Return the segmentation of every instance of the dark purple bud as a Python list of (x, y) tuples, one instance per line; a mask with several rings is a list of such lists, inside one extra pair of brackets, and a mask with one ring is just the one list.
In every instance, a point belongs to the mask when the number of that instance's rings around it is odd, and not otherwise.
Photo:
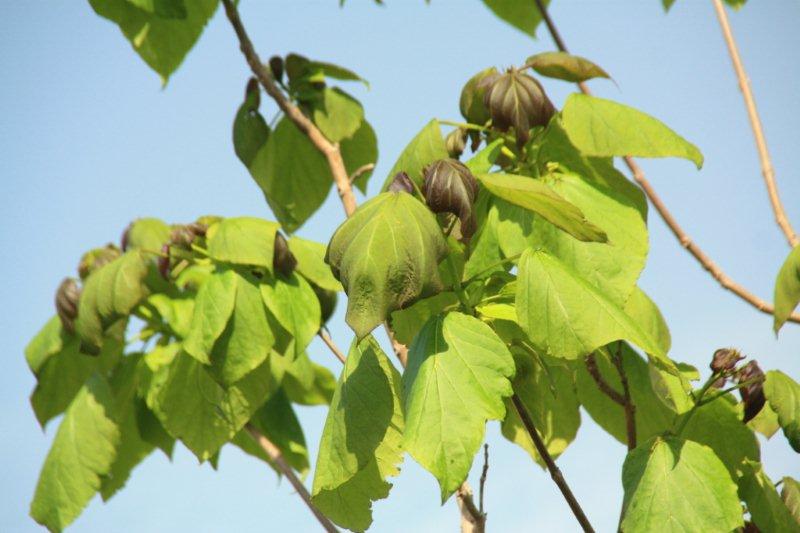
[(78, 314), (78, 307), (81, 291), (76, 279), (72, 278), (65, 278), (61, 283), (56, 291), (55, 302), (56, 311), (64, 329), (70, 333), (74, 333), (74, 322)]
[(522, 146), (529, 138), (531, 128), (538, 126), (546, 126), (555, 112), (555, 109), (538, 81), (531, 76), (514, 69), (509, 69), (506, 73), (492, 77), (488, 77), (481, 83), (488, 86), (484, 96), (484, 102), (490, 113), (493, 125), (497, 130), (506, 131), (513, 127), (516, 135), (518, 145)]
[(748, 381), (747, 385), (742, 386), (739, 390), (744, 406), (744, 417), (743, 422), (746, 423), (757, 415), (764, 406), (766, 401), (763, 390), (764, 374), (755, 360), (751, 360), (738, 371), (737, 376), (739, 385)]
[(131, 222), (125, 229), (121, 237), (120, 247), (123, 252), (127, 251), (129, 239), (129, 235), (133, 222)]
[(269, 66), (273, 77), (277, 82), (282, 82), (284, 70), (284, 64), (283, 59), (279, 56), (272, 56), (269, 60)]
[(738, 362), (744, 358), (739, 351), (732, 348), (721, 348), (714, 352), (710, 367), (713, 372), (718, 373), (729, 372), (733, 370)]
[(281, 233), (277, 232), (275, 238), (274, 244), (273, 265), (274, 271), (286, 276), (290, 276), (297, 266), (296, 259), (289, 249), (288, 244), (286, 240)]
[(179, 225), (173, 226), (170, 235), (170, 244), (186, 249), (191, 249), (191, 245), (198, 236), (204, 236), (207, 230), (207, 226), (204, 224), (196, 222), (185, 225)]
[(478, 190), (478, 184), (468, 167), (454, 159), (442, 159), (430, 164), (425, 168), (423, 190), (427, 204), (432, 211), (436, 213), (448, 212), (458, 216), (461, 224), (460, 231), (464, 240), (468, 240), (474, 233), (476, 228), (473, 206)]
[(85, 279), (93, 272), (114, 260), (120, 256), (120, 250), (114, 245), (110, 243), (105, 247), (93, 249), (83, 255), (78, 266), (78, 272), (81, 279)]
[(413, 195), (414, 190), (414, 186), (412, 181), (406, 172), (401, 171), (396, 174), (393, 178), (388, 188), (388, 191), (393, 192), (405, 192)]
[(158, 259), (158, 270), (161, 275), (165, 280), (169, 280), (170, 268), (170, 245), (164, 244), (161, 249), (162, 255)]
[(249, 105), (250, 109), (258, 109), (260, 102), (260, 97), (259, 82), (255, 77), (251, 77), (248, 81), (246, 87), (245, 96), (245, 100)]
[(464, 128), (459, 128), (454, 130), (448, 134), (445, 140), (446, 148), (451, 158), (457, 159), (461, 156), (466, 146), (467, 132)]
[(321, 288), (314, 284), (311, 284), (312, 288), (317, 296), (321, 310), (321, 325), (324, 325), (330, 318), (335, 310), (338, 297), (337, 292)]

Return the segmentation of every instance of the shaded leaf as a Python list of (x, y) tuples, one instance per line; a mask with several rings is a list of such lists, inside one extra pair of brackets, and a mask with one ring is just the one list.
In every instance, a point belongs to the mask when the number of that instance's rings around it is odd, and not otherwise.
[[(484, 102), (484, 95), (487, 87), (480, 82), (488, 77), (499, 73), (495, 67), (490, 67), (476, 74), (469, 79), (462, 89), (460, 96), (459, 107), (462, 115), (470, 124), (483, 125), (491, 118), (489, 112)], [(487, 169), (482, 172), (489, 172)]]
[(183, 345), (183, 350), (203, 364), (211, 364), (211, 353), (216, 341), (223, 333), (233, 312), (236, 299), (236, 288), (240, 278), (233, 270), (226, 270), (212, 274), (205, 283), (201, 286), (196, 298), (189, 332)]
[(747, 461), (743, 466), (743, 472), (738, 482), (739, 486), (739, 496), (746, 504), (752, 521), (762, 532), (800, 532), (800, 523), (793, 516), (791, 512), (778, 493), (773, 483), (764, 472), (761, 463)]
[(284, 329), (291, 334), (294, 339), (294, 347), (297, 354), (303, 353), (308, 345), (315, 336), (321, 325), (321, 317), (320, 304), (314, 291), (307, 281), (300, 276), (293, 274), (285, 278), (268, 280), (260, 285), (261, 296), (268, 309)]
[(296, 359), (287, 370), (281, 382), (283, 388), (287, 396), (292, 402), (304, 405), (329, 405), (332, 399), (337, 381), (329, 369), (309, 360), (308, 355), (302, 355)]
[(790, 253), (781, 268), (776, 279), (774, 291), (774, 322), (773, 329), (777, 333), (792, 313), (800, 300), (800, 246), (796, 246)]
[(764, 393), (770, 405), (778, 415), (778, 420), (785, 436), (794, 450), (800, 453), (800, 385), (790, 377), (778, 370), (773, 370), (766, 373), (766, 380), (763, 386)]
[(360, 103), (351, 96), (337, 88), (327, 88), (322, 91), (320, 98), (314, 101), (312, 108), (312, 120), (330, 142), (339, 142), (354, 135), (361, 125), (364, 119), (364, 111)]
[[(370, 164), (377, 164), (378, 156), (378, 147), (376, 134), (368, 122), (364, 120), (354, 134), (349, 138), (343, 140), (340, 144), (340, 149), (348, 175), (352, 176), (365, 165)], [(362, 193), (366, 193), (367, 185), (369, 180), (373, 173), (374, 169), (362, 172), (353, 182)]]
[(250, 422), (258, 431), (264, 435), (276, 446), (280, 449), (284, 458), (289, 465), (303, 476), (308, 472), (309, 464), (308, 452), (302, 428), (292, 407), (285, 394), (279, 390), (268, 399), (266, 403), (253, 415)]
[(800, 483), (791, 477), (784, 477), (782, 480), (781, 498), (789, 510), (796, 521), (800, 524)]
[(288, 242), (289, 248), (291, 252), (296, 258), (298, 263), (296, 268), (299, 273), (309, 281), (321, 288), (332, 291), (342, 291), (342, 286), (333, 275), (330, 268), (325, 262), (325, 258), (326, 248), (323, 244), (293, 236)]
[(244, 100), (238, 109), (233, 124), (233, 142), (235, 153), (248, 170), (256, 155), (266, 142), (270, 134), (270, 130), (263, 116), (259, 113), (260, 99), (260, 91), (257, 79), (251, 78), (247, 86)]

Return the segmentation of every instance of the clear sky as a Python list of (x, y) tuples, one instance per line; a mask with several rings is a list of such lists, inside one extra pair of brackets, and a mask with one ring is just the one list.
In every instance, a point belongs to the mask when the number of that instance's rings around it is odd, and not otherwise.
[[(249, 73), (221, 9), (166, 88), (132, 50), (116, 26), (95, 16), (86, 1), (56, 2), (7, 2), (0, 23), (0, 184), (0, 227), (3, 370), (0, 376), (0, 532), (36, 531), (27, 511), (39, 470), (57, 426), (54, 421), (43, 435), (27, 402), (35, 382), (22, 357), (25, 344), (53, 313), (52, 294), (63, 277), (73, 274), (82, 251), (117, 239), (131, 218), (154, 215), (170, 222), (190, 221), (203, 214), (271, 216), (260, 192), (234, 154), (229, 131)], [(597, 93), (651, 113), (697, 144), (707, 157), (701, 172), (685, 161), (643, 161), (646, 173), (685, 228), (729, 274), (761, 296), (771, 299), (773, 279), (788, 250), (770, 211), (743, 105), (710, 1), (679, 0), (667, 16), (659, 0), (553, 1), (552, 13), (572, 51), (595, 60), (613, 76), (619, 87), (605, 80), (590, 83)], [(348, 87), (362, 102), (379, 138), (380, 160), (369, 192), (375, 193), (404, 145), (431, 117), (458, 119), (458, 94), (465, 80), (484, 67), (520, 64), (532, 53), (553, 49), (543, 27), (536, 42), (495, 18), (476, 0), (389, 0), (383, 9), (366, 0), (350, 0), (342, 10), (336, 0), (241, 1), (243, 18), (262, 56), (292, 51), (345, 65), (371, 81), (371, 89)], [(317, 525), (286, 482), (280, 483), (268, 467), (226, 446), (218, 472), (198, 463), (186, 449), (178, 446), (173, 463), (155, 453), (134, 471), (127, 487), (104, 506), (97, 497), (71, 528), (75, 532), (248, 531), (315, 531)], [(651, 213), (651, 254), (640, 284), (659, 304), (672, 330), (673, 358), (693, 363), (705, 371), (714, 348), (733, 345), (759, 360), (763, 368), (779, 367), (800, 380), (800, 328), (788, 324), (777, 341), (769, 319), (724, 291), (683, 251), (655, 213)], [(730, 15), (754, 88), (788, 215), (800, 228), (800, 127), (799, 4), (793, 0), (759, 0)], [(578, 531), (577, 525), (548, 475), (499, 434), (498, 423), (489, 423), (490, 463), (486, 500), (491, 531), (526, 531), (536, 524), (544, 531)], [(614, 531), (621, 501), (620, 467), (626, 450), (585, 416), (577, 440), (558, 461), (597, 531)], [(435, 479), (407, 457), (389, 500), (376, 502), (374, 531), (456, 531), (458, 518), (453, 499), (440, 508)], [(768, 474), (800, 476), (800, 462), (779, 433), (762, 447)], [(325, 242), (344, 216), (335, 193), (299, 234)], [(300, 408), (313, 461), (325, 414), (323, 408)], [(332, 334), (342, 346), (350, 343), (341, 307), (333, 319)], [(574, 87), (555, 80), (544, 85), (558, 105)], [(318, 344), (312, 345), (312, 358), (338, 372), (338, 362)], [(476, 483), (480, 465), (478, 460), (471, 479)]]

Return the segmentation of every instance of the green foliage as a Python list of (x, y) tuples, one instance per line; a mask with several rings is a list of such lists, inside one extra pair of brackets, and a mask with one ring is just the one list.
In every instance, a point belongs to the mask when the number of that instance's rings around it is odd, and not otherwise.
[(279, 226), (275, 223), (251, 217), (227, 218), (211, 228), (208, 240), (208, 255), (215, 261), (240, 265), (265, 267), (271, 273), (273, 266), (273, 260), (275, 236)]
[(746, 462), (744, 472), (738, 481), (740, 498), (746, 503), (752, 521), (761, 531), (790, 532), (800, 532), (800, 523), (792, 516), (791, 512), (778, 493), (774, 485), (764, 472), (760, 463)]
[(800, 302), (800, 245), (791, 251), (781, 268), (776, 279), (774, 291), (774, 302), (775, 306), (774, 319), (774, 330), (777, 333), (789, 317)]
[(800, 453), (800, 385), (781, 371), (775, 370), (767, 372), (764, 387), (764, 393), (770, 405), (778, 415), (778, 420), (785, 436), (794, 450)]
[(645, 532), (661, 530), (665, 527), (677, 531), (729, 532), (744, 525), (735, 484), (721, 462), (709, 448), (693, 442), (672, 438), (656, 437), (629, 452), (624, 464), (622, 476), (625, 493), (623, 505), (625, 512), (620, 529), (626, 533)]
[(385, 191), (396, 173), (403, 171), (420, 187), (422, 186), (423, 170), (425, 166), (439, 159), (445, 159), (449, 157), (439, 124), (437, 120), (431, 120), (410, 142), (403, 151), (389, 173), (383, 185), (381, 190)]
[[(532, 37), (536, 37), (536, 29), (542, 20), (542, 18), (533, 0), (483, 0), (484, 4), (497, 16), (521, 31)], [(549, 4), (549, 0), (544, 0), (545, 7)]]
[(595, 78), (611, 78), (608, 74), (600, 67), (587, 59), (564, 52), (544, 52), (529, 57), (526, 62), (526, 66), (531, 68), (543, 76), (571, 82), (580, 82)]

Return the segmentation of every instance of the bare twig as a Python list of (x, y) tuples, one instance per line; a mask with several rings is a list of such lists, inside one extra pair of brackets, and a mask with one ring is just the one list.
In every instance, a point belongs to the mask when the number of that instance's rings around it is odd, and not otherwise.
[(589, 373), (594, 380), (600, 390), (613, 401), (624, 407), (625, 401), (624, 397), (609, 384), (605, 380), (599, 370), (594, 352), (586, 357), (585, 362), (586, 367)]
[(323, 515), (312, 502), (310, 494), (291, 468), (286, 461), (278, 447), (262, 434), (252, 425), (248, 423), (246, 426), (247, 431), (281, 472), (286, 477), (325, 530), (330, 533), (336, 533), (339, 531), (328, 518)]
[(375, 168), (375, 163), (368, 163), (363, 165), (357, 169), (350, 175), (349, 180), (351, 185), (360, 177), (364, 174), (371, 171)]
[(303, 114), (301, 110), (286, 97), (275, 82), (269, 70), (265, 67), (253, 46), (245, 29), (233, 0), (221, 0), (228, 18), (238, 38), (241, 50), (251, 69), (267, 93), (277, 104), (284, 113), (309, 139), (314, 145), (326, 158), (345, 211), (348, 216), (356, 210), (356, 201), (338, 144), (328, 140), (310, 119)]
[(482, 471), (480, 478), (479, 491), (479, 510), (482, 515), (485, 515), (484, 506), (484, 494), (485, 484), (488, 472), (489, 462), (488, 443), (484, 443), (484, 463)]
[(617, 350), (611, 359), (619, 375), (623, 390), (623, 405), (626, 421), (626, 428), (628, 449), (631, 450), (635, 449), (637, 445), (637, 437), (635, 415), (636, 411), (636, 407), (632, 400), (628, 380), (623, 364), (622, 353), (622, 342), (617, 340)]
[[(677, 222), (646, 178), (642, 170), (632, 157), (626, 156), (623, 160), (632, 173), (634, 178), (658, 212), (673, 234), (680, 243), (723, 288), (731, 292), (765, 314), (774, 315), (774, 307), (766, 301), (753, 294), (726, 275), (718, 265), (694, 242)], [(556, 45), (561, 51), (569, 52), (565, 44), (541, 0), (535, 0), (538, 8)], [(788, 321), (800, 324), (800, 314), (794, 313), (789, 316)], [(584, 94), (591, 95), (591, 91), (585, 83), (581, 82), (578, 86)]]
[(340, 361), (343, 365), (347, 358), (334, 342), (325, 328), (319, 330), (318, 335), (327, 346), (332, 352)]
[(779, 195), (774, 172), (760, 119), (748, 77), (743, 65), (729, 22), (724, 6), (720, 0), (713, 0), (715, 10), (733, 65), (744, 100), (755, 141), (761, 165), (761, 169), (776, 222), (784, 234), (790, 246), (795, 248), (800, 243), (800, 239), (795, 232), (788, 219)]
[(511, 398), (514, 406), (537, 451), (544, 462), (553, 480), (560, 490), (584, 532), (595, 532), (581, 507), (552, 457), (546, 447), (524, 405), (515, 392)]
[(456, 492), (456, 497), (462, 520), (461, 523), (461, 533), (485, 533), (486, 516), (475, 506), (472, 491), (468, 483), (465, 482)]

